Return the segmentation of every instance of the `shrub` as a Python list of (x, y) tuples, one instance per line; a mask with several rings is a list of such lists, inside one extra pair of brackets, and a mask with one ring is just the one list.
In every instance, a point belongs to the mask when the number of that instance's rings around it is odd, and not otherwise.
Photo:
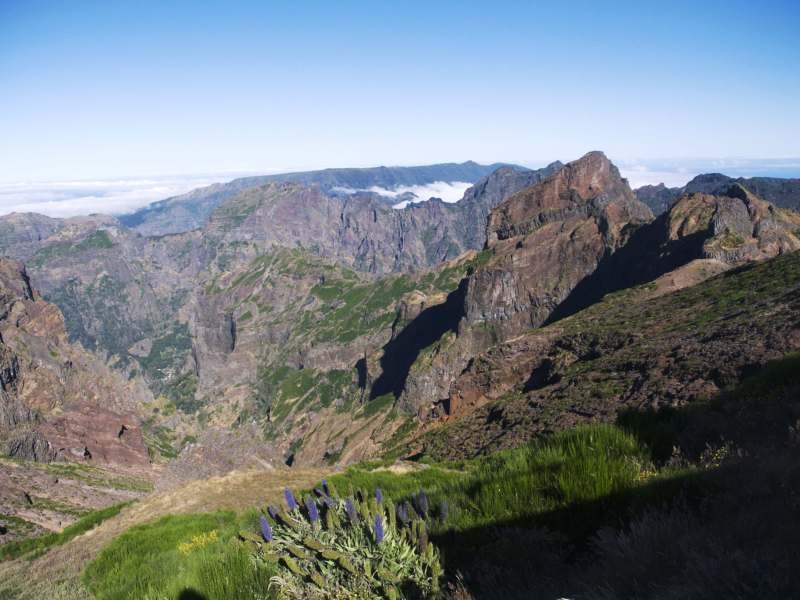
[(239, 534), (253, 546), (255, 561), (266, 563), (278, 562), (281, 568), (270, 582), (285, 598), (376, 598), (422, 598), (437, 597), (442, 572), (438, 551), (429, 540), (426, 523), (408, 503), (398, 506), (383, 498), (381, 490), (370, 496), (360, 492), (344, 501), (335, 497), (333, 490), (325, 482), (314, 493), (299, 504), (290, 490), (286, 490), (287, 510), (270, 507), (267, 514), (260, 517), (260, 537), (246, 531)]

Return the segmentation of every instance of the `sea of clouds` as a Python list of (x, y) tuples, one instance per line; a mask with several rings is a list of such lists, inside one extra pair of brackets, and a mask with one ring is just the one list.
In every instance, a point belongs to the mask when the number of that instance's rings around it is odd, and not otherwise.
[(66, 217), (98, 213), (118, 215), (132, 212), (153, 202), (186, 192), (224, 179), (217, 176), (201, 175), (103, 180), (90, 180), (39, 182), (0, 182), (0, 215), (15, 212), (33, 212), (54, 217)]
[[(34, 212), (54, 217), (65, 217), (100, 213), (117, 215), (132, 212), (151, 203), (220, 181), (227, 181), (242, 174), (202, 174), (178, 176), (44, 182), (0, 182), (0, 215), (15, 212)], [(800, 159), (700, 159), (696, 160), (623, 160), (616, 163), (633, 188), (663, 183), (669, 187), (681, 187), (699, 173), (720, 172), (733, 177), (770, 176), (775, 177), (800, 177)], [(401, 186), (391, 189), (376, 187), (363, 190), (336, 188), (338, 193), (374, 192), (396, 202), (394, 207), (402, 208), (413, 202), (425, 201), (432, 197), (440, 198), (446, 202), (457, 202), (471, 183), (438, 181), (425, 185)]]
[(468, 182), (455, 181), (451, 182), (437, 181), (428, 184), (407, 186), (398, 186), (392, 189), (376, 186), (363, 189), (358, 189), (342, 187), (334, 187), (333, 191), (340, 193), (351, 194), (359, 192), (372, 192), (391, 199), (395, 199), (410, 195), (414, 195), (411, 199), (406, 198), (392, 206), (396, 209), (405, 208), (408, 204), (425, 201), (433, 197), (439, 198), (445, 202), (453, 203), (458, 201), (462, 198), (464, 193), (472, 184)]

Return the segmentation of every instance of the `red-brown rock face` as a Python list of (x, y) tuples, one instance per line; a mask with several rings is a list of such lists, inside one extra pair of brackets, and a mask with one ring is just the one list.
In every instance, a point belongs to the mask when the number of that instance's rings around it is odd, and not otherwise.
[(637, 200), (615, 166), (601, 152), (592, 152), (573, 162), (542, 182), (515, 194), (491, 212), (487, 227), (487, 245), (494, 253), (493, 258), (470, 278), (465, 305), (466, 324), (488, 324), (499, 338), (505, 339), (544, 322), (582, 279), (593, 273), (602, 259), (616, 250), (626, 239), (629, 231), (653, 219), (647, 206)]
[(126, 380), (79, 346), (68, 343), (62, 314), (56, 306), (45, 301), (31, 287), (24, 267), (17, 261), (0, 258), (0, 440), (2, 452), (35, 460), (84, 460), (96, 463), (140, 469), (149, 466), (148, 452), (142, 437), (139, 420), (133, 413), (134, 407), (151, 397), (140, 382)]

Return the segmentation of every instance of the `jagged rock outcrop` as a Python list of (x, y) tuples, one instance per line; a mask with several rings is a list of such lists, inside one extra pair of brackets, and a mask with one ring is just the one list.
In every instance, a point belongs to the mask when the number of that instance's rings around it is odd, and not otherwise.
[[(147, 469), (150, 463), (138, 419), (133, 413), (142, 403), (153, 399), (140, 381), (127, 381), (81, 347), (68, 342), (63, 318), (57, 306), (43, 300), (32, 286), (23, 264), (0, 257), (0, 440), (5, 451), (12, 456), (40, 461), (59, 459), (91, 460), (121, 468)], [(124, 435), (119, 433), (125, 425)]]
[(400, 399), (400, 406), (425, 418), (435, 403), (448, 398), (451, 384), (473, 358), (493, 344), (513, 337), (545, 322), (580, 283), (593, 274), (601, 262), (623, 245), (634, 231), (652, 219), (652, 214), (647, 207), (636, 199), (614, 165), (601, 152), (592, 152), (578, 160), (568, 164), (540, 182), (511, 196), (489, 214), (487, 226), (486, 258), (463, 283), (458, 334), (444, 336), (412, 366)]
[(651, 211), (635, 197), (615, 166), (601, 152), (592, 152), (565, 167), (539, 184), (515, 194), (490, 213), (487, 226), (487, 246), (494, 256), (470, 277), (465, 300), (465, 321), (467, 325), (487, 324), (501, 340), (543, 323), (580, 281), (594, 272), (601, 260), (625, 243), (633, 230), (653, 219)]

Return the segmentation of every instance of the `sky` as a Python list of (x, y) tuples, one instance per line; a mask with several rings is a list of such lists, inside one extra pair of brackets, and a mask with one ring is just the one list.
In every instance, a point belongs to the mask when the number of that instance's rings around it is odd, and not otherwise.
[(329, 167), (422, 164), (465, 160), (513, 162), (531, 166), (575, 158), (598, 148), (643, 181), (666, 165), (664, 178), (687, 179), (703, 164), (758, 164), (770, 158), (790, 175), (799, 176), (800, 115), (800, 2), (794, 0), (681, 2), (475, 2), (326, 2), (80, 1), (0, 0), (0, 199), (13, 197), (14, 206), (79, 198), (96, 198), (99, 206), (127, 207), (192, 187), (199, 181), (229, 179), (234, 175)]

